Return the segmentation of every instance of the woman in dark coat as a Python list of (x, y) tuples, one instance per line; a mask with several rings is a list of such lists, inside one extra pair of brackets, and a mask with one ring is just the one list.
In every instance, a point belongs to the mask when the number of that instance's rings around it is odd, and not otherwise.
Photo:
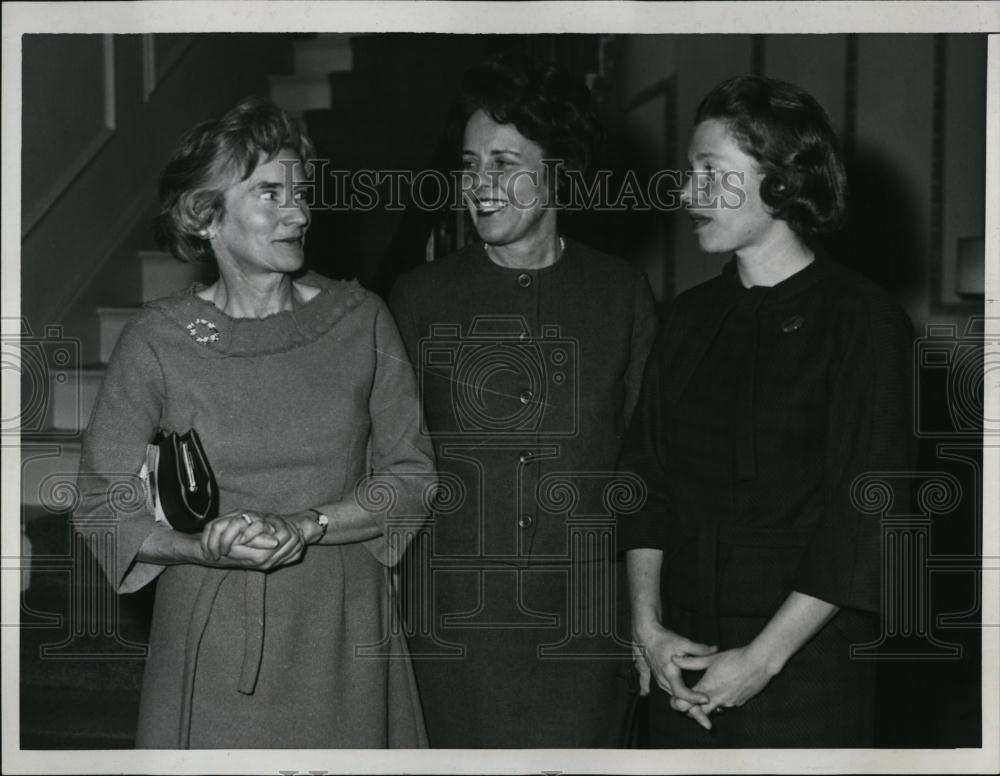
[(559, 234), (553, 199), (556, 184), (543, 160), (560, 160), (569, 169), (582, 170), (591, 155), (597, 115), (587, 90), (556, 69), (503, 55), (471, 71), (466, 80), (463, 154), (468, 210), (481, 240), (399, 278), (390, 304), (418, 372), (429, 430), (435, 442), (443, 486), (456, 495), (456, 502), (432, 515), (429, 532), (408, 557), (411, 642), (431, 747), (614, 747), (623, 744), (629, 706), (627, 629), (615, 625), (627, 608), (612, 544), (615, 465), (655, 329), (653, 300), (645, 275), (622, 260), (594, 251)]
[(880, 603), (880, 522), (856, 508), (851, 485), (860, 474), (908, 469), (910, 432), (909, 325), (904, 313), (878, 287), (814, 252), (814, 236), (837, 227), (844, 214), (846, 178), (826, 114), (810, 95), (793, 85), (759, 77), (738, 77), (718, 85), (699, 105), (689, 152), (692, 176), (683, 196), (702, 250), (736, 254), (720, 276), (679, 296), (644, 376), (643, 390), (624, 451), (622, 468), (645, 479), (650, 493), (644, 510), (619, 519), (629, 572), (634, 637), (642, 688), (651, 695), (651, 747), (755, 747), (870, 746), (873, 740), (874, 664), (852, 658), (850, 647), (874, 640)]

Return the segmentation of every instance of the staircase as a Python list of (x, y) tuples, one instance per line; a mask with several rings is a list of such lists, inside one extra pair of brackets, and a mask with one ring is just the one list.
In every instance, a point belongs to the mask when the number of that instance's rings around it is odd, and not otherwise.
[[(352, 72), (332, 72), (328, 79), (333, 107), (328, 110), (307, 110), (303, 116), (319, 157), (330, 160), (329, 168), (346, 178), (340, 202), (366, 196), (365, 186), (378, 193), (374, 208), (315, 209), (306, 250), (308, 264), (323, 274), (341, 278), (356, 278), (365, 286), (385, 296), (397, 274), (426, 261), (428, 237), (442, 217), (442, 208), (431, 210), (416, 207), (409, 181), (421, 171), (449, 172), (458, 166), (457, 140), (448, 136), (449, 112), (466, 65), (487, 51), (485, 37), (430, 34), (355, 35), (352, 41), (354, 56)], [(399, 207), (389, 210), (383, 205), (393, 200), (390, 181), (373, 177), (383, 171), (397, 171)], [(429, 183), (427, 200), (434, 197)]]
[[(100, 342), (98, 363), (81, 364), (77, 346), (59, 330), (45, 331), (45, 343), (66, 341), (66, 348), (22, 345), (21, 480), (22, 484), (21, 739), (23, 749), (111, 749), (132, 747), (154, 587), (120, 598), (108, 588), (88, 547), (72, 534), (69, 523), (82, 434), (92, 410), (107, 363), (121, 331), (142, 303), (173, 293), (195, 282), (212, 282), (213, 268), (183, 263), (152, 249), (139, 251), (136, 258), (141, 271), (141, 293), (131, 306), (97, 306)], [(597, 71), (597, 53), (592, 40), (581, 48), (584, 36), (512, 36), (415, 34), (321, 35), (295, 40), (295, 74), (269, 77), (271, 99), (304, 121), (320, 157), (348, 176), (359, 171), (451, 171), (457, 164), (458, 135), (448, 133), (449, 112), (465, 69), (495, 50), (517, 44), (547, 56), (557, 49), (571, 54), (570, 69)], [(307, 266), (334, 278), (355, 278), (383, 295), (399, 273), (460, 246), (463, 213), (415, 207), (411, 191), (402, 187), (398, 209), (386, 209), (383, 198), (370, 209), (314, 210), (306, 251)], [(364, 193), (357, 179), (345, 188), (344, 195)], [(388, 195), (387, 185), (376, 186), (380, 198)]]
[[(331, 109), (307, 109), (303, 116), (320, 158), (330, 159), (329, 170), (343, 171), (349, 179), (343, 196), (365, 195), (362, 185), (352, 186), (349, 177), (362, 171), (397, 171), (401, 179), (411, 180), (423, 170), (445, 180), (460, 167), (461, 127), (452, 111), (465, 71), (494, 52), (514, 48), (557, 62), (591, 83), (602, 69), (599, 39), (586, 35), (465, 35), (402, 33), (352, 35), (353, 70), (329, 74)], [(330, 277), (356, 278), (364, 285), (385, 297), (397, 275), (435, 257), (452, 252), (464, 244), (465, 213), (453, 210), (446, 191), (443, 204), (426, 208), (439, 198), (435, 178), (426, 175), (421, 195), (415, 195), (409, 185), (402, 185), (396, 210), (378, 205), (393, 201), (387, 180), (373, 187), (378, 193), (378, 204), (370, 210), (315, 210), (305, 253), (309, 266)]]
[[(111, 749), (132, 747), (147, 640), (153, 589), (118, 598), (106, 583), (89, 548), (71, 533), (69, 516), (75, 497), (75, 480), (79, 464), (81, 436), (97, 396), (106, 364), (123, 327), (139, 306), (102, 307), (95, 310), (100, 322), (100, 363), (90, 365), (68, 364), (37, 375), (47, 387), (46, 399), (31, 430), (21, 434), (21, 456), (23, 560), (20, 652), (21, 670), (21, 748), (26, 749)], [(153, 250), (139, 253), (143, 283), (142, 302), (157, 298), (194, 282), (211, 280), (211, 267), (184, 264)]]
[[(69, 521), (80, 457), (81, 437), (97, 397), (106, 365), (122, 330), (143, 303), (174, 293), (194, 282), (211, 283), (216, 272), (211, 266), (185, 264), (155, 249), (140, 250), (135, 258), (140, 268), (141, 293), (132, 306), (99, 306), (94, 310), (99, 322), (99, 362), (91, 364), (80, 363), (78, 343), (58, 326), (42, 332), (22, 332), (22, 343), (15, 356), (22, 373), (21, 456), (21, 520), (20, 737), (21, 749), (120, 749), (133, 747), (142, 674), (147, 648), (154, 586), (127, 597), (113, 594), (88, 546), (72, 533)], [(350, 69), (352, 54), (347, 35), (320, 35), (295, 41), (296, 75), (270, 77), (271, 98), (294, 114), (330, 108), (329, 71)]]

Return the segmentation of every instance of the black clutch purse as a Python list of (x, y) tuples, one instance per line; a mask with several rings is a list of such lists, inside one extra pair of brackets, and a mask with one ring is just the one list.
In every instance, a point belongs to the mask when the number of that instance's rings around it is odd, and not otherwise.
[(147, 505), (155, 515), (157, 521), (167, 523), (172, 529), (188, 533), (200, 533), (206, 523), (218, 516), (219, 505), (218, 490), (213, 472), (196, 431), (192, 429), (183, 434), (158, 431), (152, 442), (148, 445), (142, 474), (146, 487)]

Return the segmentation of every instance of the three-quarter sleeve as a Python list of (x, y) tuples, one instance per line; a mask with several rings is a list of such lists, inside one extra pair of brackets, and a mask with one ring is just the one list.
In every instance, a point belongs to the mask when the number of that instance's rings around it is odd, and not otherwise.
[(387, 512), (404, 520), (398, 531), (393, 529), (393, 523), (383, 527), (383, 535), (365, 543), (367, 548), (383, 563), (392, 567), (400, 560), (420, 521), (428, 515), (428, 507), (436, 486), (435, 462), (431, 440), (421, 429), (421, 408), (413, 369), (395, 322), (385, 305), (379, 302), (374, 324), (375, 352), (375, 370), (369, 402), (371, 425), (369, 452), (371, 477), (366, 485), (373, 503), (389, 497), (392, 505)]
[[(831, 404), (828, 420), (826, 457), (827, 479), (827, 502), (824, 513), (806, 548), (794, 580), (793, 589), (841, 606), (875, 612), (880, 609), (881, 537), (880, 517), (858, 509), (851, 488), (860, 475), (906, 473), (913, 465), (911, 328), (906, 317), (888, 298), (868, 298), (858, 311), (847, 311), (843, 317), (849, 322), (842, 335), (844, 351), (830, 390)], [(898, 493), (894, 510), (905, 513), (908, 493)]]
[(95, 532), (112, 532), (110, 552), (105, 546), (96, 555), (112, 588), (120, 593), (133, 593), (149, 583), (163, 570), (163, 566), (136, 561), (138, 550), (155, 526), (154, 517), (146, 507), (142, 485), (138, 475), (144, 460), (146, 446), (153, 436), (159, 423), (164, 399), (164, 381), (161, 367), (142, 326), (133, 322), (123, 331), (110, 360), (83, 442), (78, 483), (80, 502), (74, 513), (74, 528), (79, 535), (92, 539)]
[(620, 471), (636, 475), (646, 485), (646, 498), (643, 506), (635, 513), (617, 515), (618, 546), (620, 550), (643, 548), (664, 549), (667, 542), (667, 519), (668, 497), (664, 486), (666, 469), (664, 444), (666, 429), (663, 420), (663, 401), (661, 375), (664, 364), (662, 342), (648, 359), (635, 409), (625, 439), (618, 467)]

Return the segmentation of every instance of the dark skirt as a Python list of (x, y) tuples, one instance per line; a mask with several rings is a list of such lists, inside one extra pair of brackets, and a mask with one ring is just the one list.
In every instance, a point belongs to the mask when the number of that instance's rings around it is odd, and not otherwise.
[[(618, 748), (628, 745), (637, 696), (632, 681), (624, 575), (621, 563), (614, 563), (617, 591), (573, 590), (568, 585), (570, 568), (497, 568), (438, 572), (434, 576), (432, 613), (415, 618), (432, 624), (430, 634), (415, 626), (412, 594), (404, 608), (410, 620), (409, 642), (431, 748)], [(601, 633), (612, 625), (618, 633)]]

